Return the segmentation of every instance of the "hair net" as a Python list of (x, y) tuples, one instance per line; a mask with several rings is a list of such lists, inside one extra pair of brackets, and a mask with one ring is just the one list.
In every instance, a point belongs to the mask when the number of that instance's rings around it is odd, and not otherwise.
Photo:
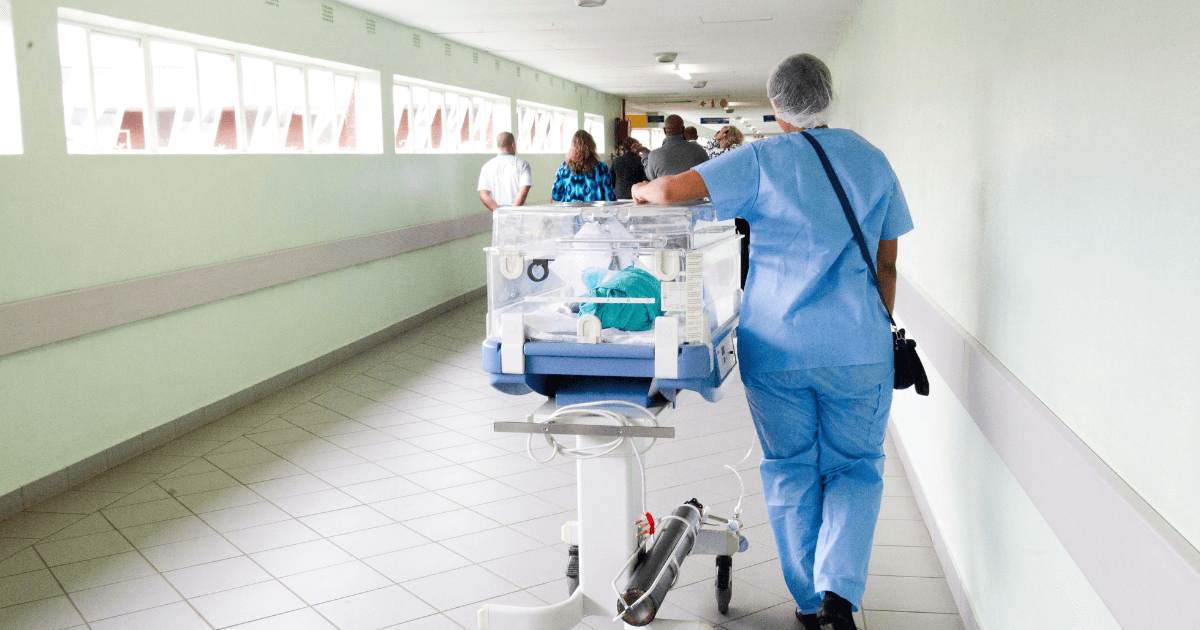
[(826, 123), (832, 101), (832, 80), (830, 70), (819, 58), (809, 54), (797, 54), (784, 59), (771, 74), (767, 84), (768, 95), (779, 118), (797, 127), (810, 128)]

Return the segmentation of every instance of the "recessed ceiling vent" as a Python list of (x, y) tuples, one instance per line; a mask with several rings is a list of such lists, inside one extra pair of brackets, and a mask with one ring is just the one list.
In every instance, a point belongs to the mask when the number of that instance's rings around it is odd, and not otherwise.
[(413, 47), (420, 48), (421, 46), (421, 35), (418, 33), (413, 33), (412, 39)]
[(322, 19), (327, 22), (332, 23), (334, 22), (333, 11), (333, 6), (321, 4), (322, 15)]
[(693, 88), (698, 89), (705, 88), (707, 84), (707, 81), (703, 80), (693, 82), (692, 86)]
[(477, 52), (472, 52), (472, 60), (474, 64), (478, 64), (479, 62), (479, 53)]
[(265, 0), (265, 4), (275, 7), (279, 7), (279, 1), (281, 0)]
[(365, 19), (366, 32), (373, 35), (376, 34), (376, 23), (374, 19), (370, 18)]
[(590, 8), (599, 7), (605, 4), (606, 0), (576, 0), (576, 2), (579, 7)]
[(673, 63), (677, 57), (677, 53), (673, 52), (666, 52), (662, 53), (655, 53), (656, 60), (660, 63)]
[(494, 66), (496, 71), (500, 71), (501, 67), (501, 63), (499, 59), (495, 59), (497, 60), (494, 60)]
[(445, 43), (444, 46), (444, 55), (448, 57), (452, 55), (451, 43)]

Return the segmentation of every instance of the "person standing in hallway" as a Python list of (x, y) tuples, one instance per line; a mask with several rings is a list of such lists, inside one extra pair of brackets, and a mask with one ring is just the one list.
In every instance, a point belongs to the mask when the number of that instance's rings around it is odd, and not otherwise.
[[(746, 396), (764, 454), (760, 467), (766, 504), (786, 583), (797, 604), (796, 615), (807, 630), (856, 630), (851, 613), (861, 605), (883, 487), (884, 439), (893, 390), (894, 362), (888, 314), (894, 304), (898, 237), (914, 228), (897, 178), (884, 154), (853, 131), (826, 127), (833, 91), (830, 71), (820, 59), (803, 53), (785, 59), (770, 75), (767, 90), (784, 134), (748, 145), (683, 173), (634, 186), (633, 195), (639, 203), (674, 203), (710, 196), (719, 219), (742, 217), (751, 224), (750, 270), (745, 289), (738, 333), (738, 355)], [(873, 280), (816, 147), (822, 147), (846, 193), (878, 273), (878, 286)]]
[(648, 181), (644, 169), (641, 155), (643, 148), (639, 141), (631, 137), (626, 137), (621, 144), (621, 152), (610, 164), (617, 199), (632, 199), (631, 189), (634, 184)]
[(520, 206), (525, 203), (532, 184), (531, 169), (526, 161), (516, 156), (516, 146), (514, 134), (502, 131), (497, 137), (496, 141), (499, 148), (499, 154), (487, 162), (481, 170), (478, 185), (479, 198), (489, 210), (493, 211), (502, 206)]
[(665, 119), (664, 132), (665, 136), (662, 146), (650, 152), (646, 165), (646, 176), (652, 180), (663, 176), (680, 174), (708, 160), (707, 152), (697, 144), (684, 139), (684, 120), (679, 115), (670, 115)]
[(699, 136), (697, 128), (693, 126), (689, 126), (684, 129), (684, 139), (690, 142), (698, 142)]
[(723, 127), (704, 147), (710, 159), (714, 158), (743, 144), (744, 138), (742, 132), (732, 125)]
[(574, 135), (566, 159), (557, 172), (552, 191), (552, 199), (561, 202), (580, 202), (613, 201), (617, 199), (610, 169), (599, 158), (596, 153), (596, 145), (592, 136), (584, 130), (579, 130)]

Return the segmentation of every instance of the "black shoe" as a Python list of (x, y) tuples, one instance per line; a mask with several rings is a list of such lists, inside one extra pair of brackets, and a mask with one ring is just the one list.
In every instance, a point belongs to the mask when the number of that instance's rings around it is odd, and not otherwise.
[(849, 602), (831, 591), (827, 591), (816, 615), (816, 630), (857, 630), (852, 614), (852, 607)]
[(798, 607), (795, 613), (797, 618), (801, 623), (804, 629), (805, 630), (819, 630), (817, 623), (817, 614), (809, 614), (803, 615)]

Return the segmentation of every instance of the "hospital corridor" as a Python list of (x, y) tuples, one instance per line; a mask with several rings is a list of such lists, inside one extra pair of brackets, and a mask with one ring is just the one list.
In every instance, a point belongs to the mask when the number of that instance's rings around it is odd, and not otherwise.
[(1200, 38), (1200, 4), (1178, 0), (1083, 2), (901, 0), (164, 0), (0, 0), (0, 630), (1133, 630), (1200, 629), (1200, 337), (1190, 333), (1200, 305)]

